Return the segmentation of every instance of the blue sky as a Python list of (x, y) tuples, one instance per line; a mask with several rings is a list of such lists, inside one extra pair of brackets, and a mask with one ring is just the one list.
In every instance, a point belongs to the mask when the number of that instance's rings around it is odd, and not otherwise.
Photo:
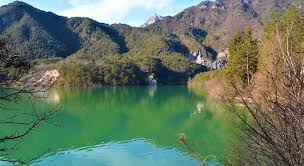
[[(27, 3), (42, 10), (51, 11), (57, 14), (62, 15), (69, 17), (78, 16), (91, 18), (101, 22), (112, 24), (113, 23), (124, 23), (136, 26), (142, 25), (149, 17), (155, 14), (158, 14), (162, 16), (174, 15), (186, 8), (198, 4), (203, 0), (21, 0)], [(0, 6), (15, 1), (13, 0), (0, 0)]]

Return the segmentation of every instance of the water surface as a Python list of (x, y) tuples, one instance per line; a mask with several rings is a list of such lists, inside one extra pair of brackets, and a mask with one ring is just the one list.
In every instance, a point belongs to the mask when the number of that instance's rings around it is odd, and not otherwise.
[[(45, 154), (30, 165), (59, 165), (118, 166), (143, 166), (182, 166), (199, 165), (199, 162), (179, 143), (177, 138), (180, 133), (184, 133), (192, 147), (203, 156), (213, 155), (217, 158), (211, 158), (210, 165), (215, 165), (228, 151), (230, 143), (230, 139), (233, 134), (233, 122), (230, 115), (218, 104), (206, 102), (204, 97), (200, 97), (191, 92), (185, 86), (162, 86), (158, 87), (115, 87), (99, 88), (77, 89), (58, 89), (51, 92), (48, 99), (48, 104), (56, 104), (60, 106), (62, 110), (56, 119), (56, 124), (60, 125), (59, 127), (48, 124), (42, 126), (24, 139), (19, 149), (12, 154), (12, 158), (21, 158), (26, 160), (38, 155)], [(37, 107), (44, 110), (47, 106), (45, 104), (41, 104)], [(23, 108), (30, 108), (21, 104)]]

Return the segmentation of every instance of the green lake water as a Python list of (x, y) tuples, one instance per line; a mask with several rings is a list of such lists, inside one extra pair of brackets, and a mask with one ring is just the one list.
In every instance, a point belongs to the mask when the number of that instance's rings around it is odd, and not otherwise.
[[(61, 109), (60, 113), (56, 116), (56, 122), (59, 126), (44, 124), (29, 135), (20, 143), (20, 147), (10, 155), (13, 158), (29, 159), (42, 154), (44, 154), (30, 165), (37, 166), (47, 165), (54, 166), (83, 166), (194, 166), (198, 166), (199, 162), (179, 143), (177, 138), (180, 133), (184, 133), (191, 146), (204, 157), (210, 155), (216, 156), (216, 158), (210, 158), (209, 165), (216, 165), (228, 152), (233, 134), (235, 132), (233, 119), (229, 112), (225, 111), (220, 104), (206, 102), (205, 98), (196, 95), (190, 91), (184, 86), (161, 86), (157, 87), (114, 87), (79, 89), (59, 89), (51, 91), (47, 100), (50, 105), (58, 105)], [(38, 104), (38, 109), (48, 109), (45, 104)], [(20, 103), (20, 109), (30, 109), (30, 107)], [(0, 163), (0, 165), (5, 165), (5, 163)]]

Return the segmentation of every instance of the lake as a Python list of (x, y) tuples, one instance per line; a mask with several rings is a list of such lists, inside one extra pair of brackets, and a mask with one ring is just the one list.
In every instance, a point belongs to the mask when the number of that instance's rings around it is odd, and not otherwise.
[[(179, 134), (184, 133), (193, 149), (204, 157), (211, 155), (216, 156), (209, 158), (209, 165), (216, 165), (228, 153), (232, 137), (235, 132), (233, 118), (230, 113), (224, 110), (221, 104), (207, 102), (204, 97), (198, 96), (188, 90), (186, 86), (169, 86), (147, 87), (108, 87), (104, 88), (60, 89), (52, 90), (47, 100), (48, 105), (56, 105), (62, 109), (54, 121), (58, 126), (45, 124), (34, 131), (24, 139), (17, 150), (11, 154), (12, 158), (29, 159), (39, 155), (43, 155), (30, 165), (37, 166), (47, 165), (56, 166), (80, 165), (93, 166), (172, 166), (198, 166), (199, 163), (178, 140)], [(46, 109), (46, 104), (38, 104), (38, 109)], [(23, 109), (31, 108), (20, 104)]]

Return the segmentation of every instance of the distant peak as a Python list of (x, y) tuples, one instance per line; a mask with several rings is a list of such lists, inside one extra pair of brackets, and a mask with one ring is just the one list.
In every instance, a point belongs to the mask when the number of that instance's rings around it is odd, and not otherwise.
[(8, 6), (18, 6), (21, 7), (19, 6), (26, 7), (32, 7), (32, 6), (24, 2), (20, 1), (14, 1), (16, 2), (9, 3)]
[(155, 14), (149, 18), (146, 22), (146, 23), (141, 26), (141, 27), (145, 27), (155, 23), (158, 22), (159, 22), (165, 17), (163, 17), (159, 15)]

